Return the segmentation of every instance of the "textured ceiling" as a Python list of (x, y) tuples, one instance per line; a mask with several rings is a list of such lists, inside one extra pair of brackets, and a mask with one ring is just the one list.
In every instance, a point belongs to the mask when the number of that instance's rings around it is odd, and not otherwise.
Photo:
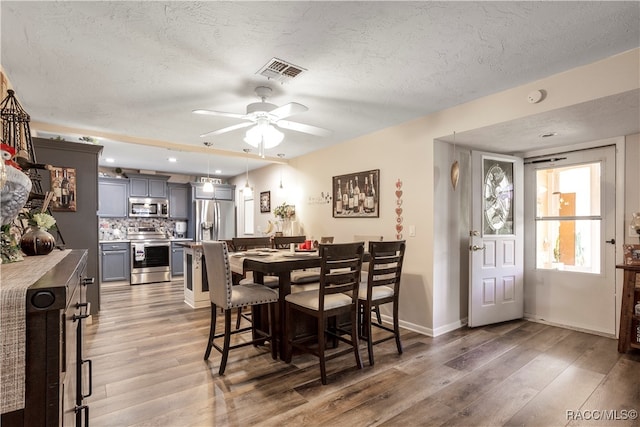
[[(114, 157), (116, 166), (196, 174), (207, 173), (207, 158), (211, 159), (211, 169), (221, 169), (223, 177), (244, 173), (242, 130), (208, 138), (214, 149), (227, 152), (232, 156), (201, 155), (205, 149), (200, 134), (239, 123), (235, 118), (193, 115), (190, 111), (200, 108), (244, 114), (247, 104), (258, 101), (254, 87), (267, 84), (275, 91), (269, 101), (278, 105), (297, 101), (310, 109), (289, 119), (333, 130), (331, 137), (317, 137), (286, 130), (284, 143), (266, 153), (274, 159), (277, 152), (291, 158), (469, 101), (617, 54), (640, 46), (640, 3), (636, 2), (152, 2), (17, 2), (1, 1), (1, 63), (32, 122), (46, 124), (41, 128), (67, 127), (67, 132), (40, 132), (43, 137), (60, 134), (70, 141), (84, 135), (110, 136), (99, 141), (105, 146), (103, 158)], [(583, 105), (549, 116), (534, 117), (457, 136), (484, 149), (504, 150), (504, 143), (518, 134), (521, 146), (540, 143), (520, 134), (525, 131), (538, 135), (547, 129), (538, 129), (553, 119), (557, 128), (569, 128), (574, 142), (583, 135), (590, 140), (594, 129), (603, 134), (621, 129), (638, 132), (638, 93), (602, 101), (628, 114), (612, 116), (604, 128), (593, 121), (603, 105)], [(274, 56), (306, 69), (298, 78), (281, 85), (255, 73)], [(251, 159), (250, 168), (266, 164), (265, 160)], [(165, 161), (170, 156), (179, 158), (175, 164)]]

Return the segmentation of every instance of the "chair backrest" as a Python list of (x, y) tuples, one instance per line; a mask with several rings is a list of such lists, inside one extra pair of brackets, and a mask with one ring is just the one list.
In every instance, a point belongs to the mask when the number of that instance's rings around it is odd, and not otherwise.
[(341, 293), (347, 293), (352, 295), (354, 305), (357, 299), (357, 290), (359, 286), (364, 250), (364, 246), (363, 242), (355, 242), (353, 243), (327, 244), (319, 244), (319, 256), (322, 258), (320, 276), (319, 307), (320, 311), (324, 310), (324, 299), (326, 295)]
[(367, 277), (368, 299), (372, 294), (372, 289), (377, 286), (388, 286), (393, 288), (395, 296), (398, 297), (402, 268), (406, 245), (405, 240), (400, 241), (371, 241), (369, 244), (369, 251), (370, 255), (369, 268)]
[(229, 259), (229, 255), (226, 242), (222, 241), (202, 241), (203, 251), (206, 268), (210, 300), (217, 306), (221, 308), (227, 309), (231, 307), (232, 277)]
[(259, 248), (271, 248), (271, 238), (267, 236), (263, 237), (236, 237), (232, 238), (233, 245), (236, 251), (242, 251), (250, 249)]
[(291, 243), (302, 243), (306, 241), (306, 236), (302, 235), (297, 236), (273, 236), (273, 248), (278, 249), (285, 249), (289, 248)]
[(383, 240), (383, 236), (379, 235), (354, 235), (353, 240), (354, 242), (358, 242), (360, 241), (364, 242), (365, 249), (368, 249), (369, 245), (369, 242), (374, 241), (381, 241)]
[(334, 242), (334, 236), (322, 236), (320, 242), (322, 244), (330, 244)]

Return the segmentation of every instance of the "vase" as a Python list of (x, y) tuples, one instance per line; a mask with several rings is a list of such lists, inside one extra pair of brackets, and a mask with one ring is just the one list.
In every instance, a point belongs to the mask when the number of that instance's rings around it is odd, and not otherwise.
[(29, 256), (40, 255), (48, 255), (55, 247), (55, 238), (47, 231), (41, 228), (32, 225), (26, 233), (21, 237), (20, 246), (25, 255)]

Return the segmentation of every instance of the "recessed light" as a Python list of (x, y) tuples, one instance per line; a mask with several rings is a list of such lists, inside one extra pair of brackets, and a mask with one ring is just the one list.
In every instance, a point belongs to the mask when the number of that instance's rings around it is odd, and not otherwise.
[(169, 157), (171, 158), (168, 158), (168, 161), (172, 163), (178, 162), (177, 161), (177, 159), (173, 157)]
[(113, 163), (116, 161), (112, 158), (105, 158), (105, 162), (108, 163)]
[(544, 133), (540, 135), (539, 136), (539, 137), (544, 138), (546, 138), (555, 136), (559, 135), (555, 132), (546, 132), (548, 133)]
[(217, 174), (221, 174), (222, 172), (222, 171), (218, 169), (213, 173)]

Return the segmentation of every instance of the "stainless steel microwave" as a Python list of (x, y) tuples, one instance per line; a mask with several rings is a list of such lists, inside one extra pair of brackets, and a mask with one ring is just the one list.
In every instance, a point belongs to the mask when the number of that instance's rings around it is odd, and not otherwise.
[(144, 198), (129, 198), (129, 217), (155, 217), (164, 218), (168, 217), (168, 199)]

